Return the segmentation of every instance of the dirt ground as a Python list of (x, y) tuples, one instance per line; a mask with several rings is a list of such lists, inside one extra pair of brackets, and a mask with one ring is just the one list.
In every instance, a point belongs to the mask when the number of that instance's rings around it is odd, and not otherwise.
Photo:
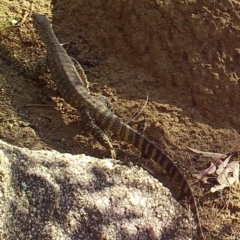
[[(32, 149), (53, 149), (74, 154), (81, 153), (102, 158), (108, 153), (85, 132), (79, 113), (62, 100), (48, 72), (38, 79), (28, 78), (24, 71), (45, 56), (45, 48), (35, 33), (29, 13), (33, 11), (44, 13), (52, 19), (53, 27), (60, 42), (65, 43), (67, 52), (80, 62), (85, 70), (90, 82), (90, 89), (93, 95), (105, 95), (111, 101), (114, 111), (127, 121), (143, 109), (138, 117), (130, 121), (130, 125), (153, 140), (175, 160), (193, 186), (195, 196), (199, 203), (200, 217), (206, 239), (239, 239), (240, 225), (240, 190), (239, 186), (234, 186), (230, 189), (226, 189), (220, 194), (208, 192), (214, 183), (204, 184), (196, 181), (192, 174), (209, 166), (209, 161), (192, 161), (193, 154), (188, 152), (187, 146), (206, 151), (226, 153), (239, 150), (240, 135), (239, 104), (240, 48), (240, 3), (234, 0), (206, 1), (122, 1), (73, 1), (53, 1), (53, 5), (48, 1), (17, 1), (3, 0), (0, 9), (0, 138), (9, 143)], [(118, 160), (137, 162), (138, 154), (126, 144), (114, 139), (114, 145), (118, 150)], [(159, 179), (174, 192), (176, 187), (171, 185), (165, 175)]]

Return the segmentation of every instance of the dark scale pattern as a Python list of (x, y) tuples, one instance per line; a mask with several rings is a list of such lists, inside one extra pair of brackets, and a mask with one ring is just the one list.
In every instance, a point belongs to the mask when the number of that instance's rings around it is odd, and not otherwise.
[(158, 164), (174, 179), (179, 183), (181, 190), (186, 196), (188, 199), (198, 227), (198, 239), (204, 239), (196, 203), (191, 188), (186, 179), (174, 162), (149, 140), (126, 124), (109, 109), (103, 102), (89, 94), (83, 81), (77, 71), (71, 59), (58, 41), (47, 18), (43, 15), (37, 14), (33, 14), (34, 22), (37, 30), (43, 41), (47, 47), (48, 55), (48, 63), (54, 79), (59, 90), (67, 102), (78, 109), (82, 116), (90, 133), (107, 149), (109, 150), (112, 157), (116, 157), (111, 141), (105, 133), (104, 130), (112, 131), (118, 138), (127, 142), (139, 149), (145, 158), (151, 158)]
[(144, 150), (144, 153), (147, 157), (151, 156), (152, 157), (153, 150), (156, 148), (154, 144), (153, 143), (149, 144), (149, 141), (146, 141), (146, 143), (145, 142), (144, 140), (144, 146), (146, 144), (147, 148), (147, 149)]
[[(181, 189), (188, 199), (198, 227), (199, 239), (204, 239), (198, 212), (196, 204), (191, 188), (188, 183), (186, 179), (179, 169), (171, 159), (166, 155), (156, 146), (142, 135), (123, 123), (118, 117), (109, 111), (107, 114), (103, 112), (102, 113), (106, 115), (110, 119), (106, 119), (106, 117), (104, 121), (100, 120), (105, 118), (99, 114), (98, 124), (102, 126), (102, 128), (111, 130), (119, 139), (124, 140), (132, 144), (141, 151), (142, 155), (146, 158), (151, 158), (163, 168), (170, 176), (170, 177), (178, 182)], [(110, 124), (111, 128), (109, 129)]]

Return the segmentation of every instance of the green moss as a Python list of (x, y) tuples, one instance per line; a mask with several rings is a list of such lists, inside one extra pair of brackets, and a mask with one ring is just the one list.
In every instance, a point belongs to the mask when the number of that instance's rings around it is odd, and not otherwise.
[(0, 3), (0, 31), (2, 31), (11, 26), (12, 25), (11, 21), (12, 22), (10, 15), (10, 11), (8, 7), (4, 3)]

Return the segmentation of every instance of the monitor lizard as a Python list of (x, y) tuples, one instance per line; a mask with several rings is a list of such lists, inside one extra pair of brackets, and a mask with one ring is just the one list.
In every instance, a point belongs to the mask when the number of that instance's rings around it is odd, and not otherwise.
[(203, 233), (196, 202), (189, 184), (185, 177), (177, 166), (170, 157), (169, 157), (158, 147), (155, 144), (125, 123), (121, 118), (114, 114), (104, 102), (97, 98), (89, 94), (86, 82), (87, 77), (82, 70), (79, 75), (72, 60), (59, 42), (53, 30), (49, 21), (45, 15), (34, 13), (33, 18), (34, 25), (38, 34), (45, 45), (47, 50), (47, 61), (50, 71), (59, 91), (67, 102), (77, 109), (80, 113), (87, 127), (87, 129), (100, 144), (110, 151), (111, 157), (116, 158), (115, 150), (108, 136), (104, 130), (110, 131), (119, 139), (127, 142), (131, 144), (139, 150), (144, 158), (154, 160), (160, 167), (164, 169), (167, 174), (179, 184), (182, 193), (187, 197), (197, 225), (198, 239), (205, 239)]

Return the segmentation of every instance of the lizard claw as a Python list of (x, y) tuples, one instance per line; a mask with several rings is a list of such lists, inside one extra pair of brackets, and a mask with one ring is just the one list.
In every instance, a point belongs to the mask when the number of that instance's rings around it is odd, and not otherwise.
[(110, 155), (112, 159), (116, 159), (116, 153), (114, 149), (110, 149)]

